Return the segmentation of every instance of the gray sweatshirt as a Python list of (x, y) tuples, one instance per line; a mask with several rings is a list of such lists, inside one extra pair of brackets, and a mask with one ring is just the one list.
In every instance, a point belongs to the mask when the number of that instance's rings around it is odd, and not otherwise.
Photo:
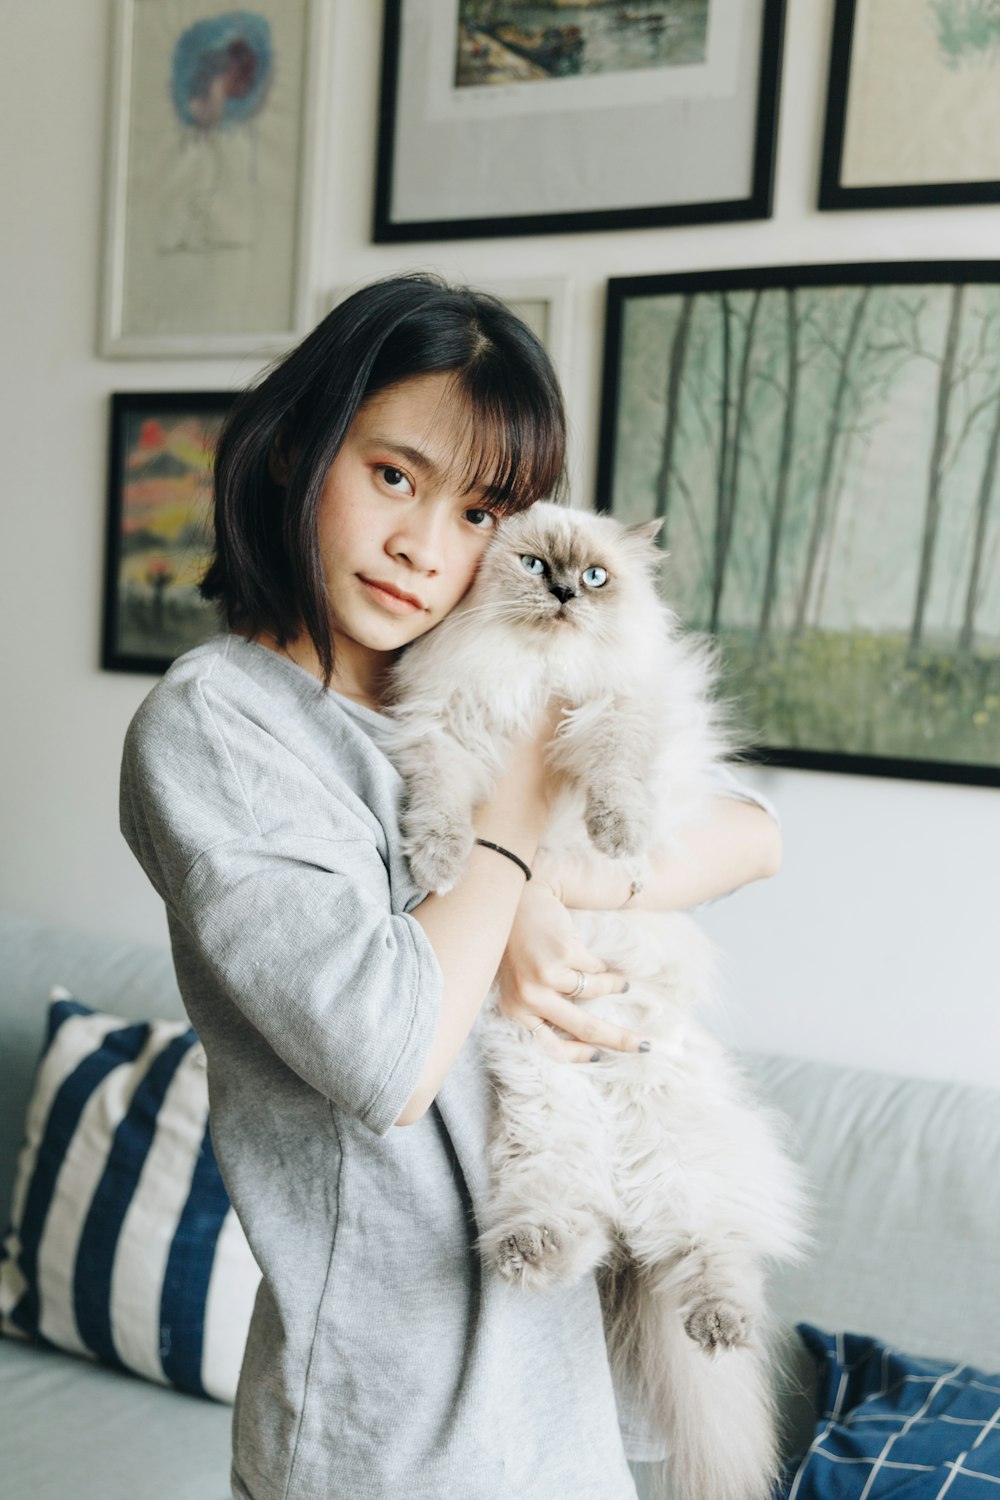
[(377, 745), (381, 716), (327, 690), (283, 656), (235, 636), (219, 636), (181, 658), (147, 697), (129, 727), (122, 766), (121, 815), (124, 835), (166, 905), (179, 988), (206, 1052), (214, 1145), (224, 1180), (262, 1273), (234, 1413), (233, 1493), (244, 1500), (635, 1500), (618, 1421), (594, 1280), (527, 1296), (482, 1265), (473, 1247), (486, 1179), (489, 1090), (473, 1037), (469, 1039), (426, 1115), (412, 1126), (392, 1128), (422, 1071), (440, 1006), (441, 976), (434, 952), (409, 912), (422, 898), (401, 855), (397, 813), (400, 777)]

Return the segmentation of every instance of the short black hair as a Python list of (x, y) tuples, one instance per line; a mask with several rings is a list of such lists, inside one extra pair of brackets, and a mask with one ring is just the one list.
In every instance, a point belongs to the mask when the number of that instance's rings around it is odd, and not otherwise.
[[(311, 638), (329, 684), (334, 655), (323, 569), (317, 538), (318, 505), (329, 470), (362, 403), (382, 390), (422, 375), (451, 372), (470, 410), (470, 428), (477, 436), (462, 478), (469, 491), (480, 486), (498, 513), (513, 513), (562, 490), (567, 426), (558, 380), (540, 340), (501, 300), (478, 289), (452, 286), (431, 274), (413, 273), (385, 278), (359, 290), (336, 307), (310, 335), (239, 398), (222, 429), (216, 451), (214, 495), (215, 552), (200, 587), (203, 596), (219, 604), (230, 629), (254, 635), (266, 632), (284, 647), (304, 629)], [(279, 479), (278, 457), (288, 467)]]

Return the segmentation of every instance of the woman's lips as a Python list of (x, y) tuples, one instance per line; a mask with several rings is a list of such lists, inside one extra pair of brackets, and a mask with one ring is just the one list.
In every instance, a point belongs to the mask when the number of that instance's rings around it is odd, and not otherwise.
[(398, 592), (390, 586), (358, 575), (367, 592), (380, 606), (395, 614), (406, 615), (422, 611), (424, 607), (416, 598)]

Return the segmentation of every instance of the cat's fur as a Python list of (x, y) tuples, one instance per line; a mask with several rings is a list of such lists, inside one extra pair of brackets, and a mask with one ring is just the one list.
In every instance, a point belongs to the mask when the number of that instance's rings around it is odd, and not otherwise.
[[(585, 945), (630, 979), (629, 993), (579, 1003), (652, 1041), (648, 1055), (605, 1051), (599, 1063), (568, 1066), (552, 1060), (524, 1029), (487, 1004), (479, 1024), (497, 1096), (492, 1152), (493, 1196), (479, 1248), (505, 1277), (530, 1289), (574, 1281), (599, 1267), (612, 1362), (669, 1448), (672, 1493), (686, 1500), (763, 1500), (772, 1487), (779, 1463), (765, 1338), (764, 1261), (796, 1255), (803, 1238), (798, 1176), (779, 1145), (780, 1127), (754, 1104), (736, 1067), (692, 1012), (712, 994), (712, 955), (701, 930), (684, 914), (573, 913)], [(711, 658), (682, 637), (655, 587), (656, 526), (626, 528), (610, 518), (540, 503), (501, 524), (467, 598), (443, 623), (404, 652), (394, 670), (389, 749), (407, 784), (403, 837), (414, 875), (427, 889), (445, 890), (457, 879), (472, 846), (471, 812), (489, 794), (509, 737), (528, 728), (553, 697), (568, 705), (550, 754), (563, 786), (546, 839), (547, 847), (638, 860), (648, 849), (663, 848), (715, 790), (711, 773), (728, 748), (717, 712), (710, 704)], [(586, 588), (582, 578), (595, 565), (608, 573), (603, 587)], [(542, 559), (545, 573), (526, 572), (524, 557)]]

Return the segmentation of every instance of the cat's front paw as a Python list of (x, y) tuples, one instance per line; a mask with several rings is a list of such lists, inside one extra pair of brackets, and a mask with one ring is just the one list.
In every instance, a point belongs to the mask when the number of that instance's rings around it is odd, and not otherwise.
[(421, 834), (411, 834), (404, 846), (413, 879), (418, 886), (427, 891), (443, 895), (455, 885), (464, 869), (473, 845), (473, 835), (468, 826), (455, 822), (442, 821), (432, 829)]
[(749, 1340), (751, 1321), (749, 1315), (736, 1305), (719, 1298), (707, 1298), (695, 1305), (686, 1318), (684, 1325), (686, 1334), (708, 1353), (712, 1354), (747, 1344)]
[(648, 809), (626, 808), (593, 799), (587, 806), (585, 822), (587, 831), (596, 848), (608, 856), (615, 859), (634, 858), (643, 853), (648, 843), (650, 822)]

